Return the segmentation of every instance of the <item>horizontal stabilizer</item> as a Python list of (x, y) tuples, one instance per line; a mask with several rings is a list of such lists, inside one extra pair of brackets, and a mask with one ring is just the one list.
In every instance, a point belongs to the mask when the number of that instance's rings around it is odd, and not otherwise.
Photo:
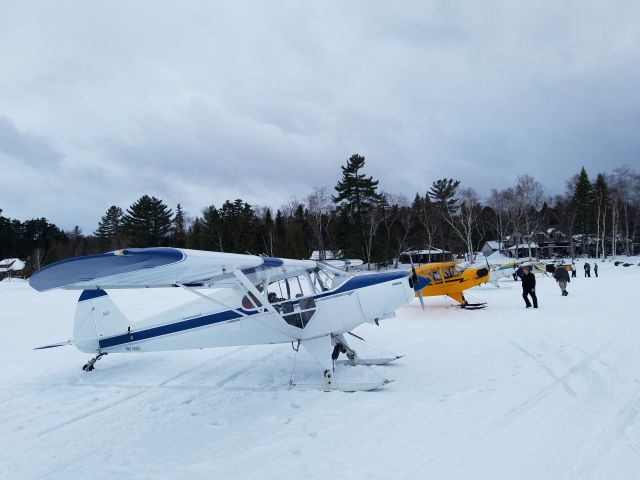
[(46, 349), (60, 347), (68, 345), (72, 345), (73, 343), (71, 339), (68, 340), (63, 342), (62, 342), (46, 345), (34, 348), (34, 350)]

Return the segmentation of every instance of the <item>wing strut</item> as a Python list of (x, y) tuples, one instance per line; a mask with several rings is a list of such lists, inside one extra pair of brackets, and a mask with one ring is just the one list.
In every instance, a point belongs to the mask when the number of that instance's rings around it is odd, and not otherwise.
[(187, 286), (183, 284), (177, 283), (177, 285), (190, 292), (194, 294), (212, 302), (226, 309), (236, 312), (241, 316), (245, 317), (248, 315), (240, 309), (232, 307), (222, 302), (204, 294), (198, 291), (191, 287)]
[[(253, 295), (255, 299), (263, 298), (262, 294), (251, 282), (244, 273), (237, 269), (232, 272), (241, 285), (249, 292)], [(281, 319), (284, 325), (289, 325), (277, 310), (266, 300), (262, 305), (256, 305), (257, 308), (263, 308), (271, 313), (275, 317)], [(271, 325), (267, 325), (271, 328), (289, 337), (293, 340), (299, 340), (298, 336), (292, 334), (290, 330), (284, 330)], [(255, 304), (253, 299), (249, 296), (250, 301)]]

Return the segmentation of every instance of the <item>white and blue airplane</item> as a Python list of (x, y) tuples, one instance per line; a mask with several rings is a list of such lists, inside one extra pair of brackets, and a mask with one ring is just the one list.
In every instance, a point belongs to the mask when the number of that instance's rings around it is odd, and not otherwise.
[[(324, 372), (324, 382), (316, 386), (323, 390), (369, 390), (382, 387), (388, 380), (370, 383), (341, 384), (333, 378), (334, 364), (341, 352), (348, 358), (341, 363), (375, 365), (388, 363), (401, 357), (361, 359), (349, 345), (344, 335), (361, 324), (393, 317), (396, 309), (414, 299), (415, 272), (392, 272), (352, 275), (336, 267), (346, 265), (341, 261), (296, 260), (174, 248), (157, 247), (153, 248), (133, 248), (60, 261), (40, 269), (30, 279), (30, 285), (39, 292), (57, 288), (82, 290), (76, 308), (72, 340), (37, 348), (49, 348), (72, 344), (82, 351), (96, 355), (83, 366), (84, 371), (92, 371), (96, 361), (110, 353), (132, 353), (247, 345), (290, 343), (297, 349), (300, 345), (317, 360)], [(136, 289), (141, 288), (183, 288), (198, 297), (189, 302), (134, 323), (126, 318), (106, 292), (111, 289)]]

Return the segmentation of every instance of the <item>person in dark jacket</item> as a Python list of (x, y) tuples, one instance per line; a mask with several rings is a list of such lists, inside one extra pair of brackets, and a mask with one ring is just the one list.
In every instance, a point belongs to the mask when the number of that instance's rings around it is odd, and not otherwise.
[(594, 262), (594, 272), (596, 279), (598, 276), (598, 267), (597, 263)]
[(585, 262), (584, 267), (583, 265), (585, 277), (591, 277), (590, 270), (591, 272), (591, 267), (589, 263), (587, 262)]
[(577, 274), (576, 266), (575, 262), (572, 262), (572, 272), (571, 277), (574, 278), (578, 275)]
[(526, 305), (526, 308), (530, 308), (532, 306), (529, 300), (528, 296), (530, 296), (533, 303), (533, 308), (538, 308), (538, 304), (537, 299), (535, 292), (536, 279), (534, 274), (530, 272), (529, 267), (522, 267), (522, 287), (523, 291), (522, 295)]
[(556, 280), (562, 292), (562, 296), (567, 296), (568, 292), (566, 289), (567, 284), (570, 280), (569, 274), (566, 269), (563, 265), (558, 265), (554, 273), (554, 277)]

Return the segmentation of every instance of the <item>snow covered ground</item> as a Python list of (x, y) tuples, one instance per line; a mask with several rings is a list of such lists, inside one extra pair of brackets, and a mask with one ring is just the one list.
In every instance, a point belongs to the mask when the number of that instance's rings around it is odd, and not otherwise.
[[(289, 390), (288, 385), (296, 355), (289, 345), (228, 348), (181, 352), (110, 355), (99, 361), (94, 372), (85, 373), (80, 369), (89, 356), (69, 347), (33, 352), (32, 347), (69, 338), (77, 292), (34, 292), (24, 281), (0, 282), (0, 366), (0, 479), (58, 478), (197, 479), (297, 479), (306, 478), (390, 479), (632, 479), (640, 472), (640, 318), (638, 314), (639, 258), (629, 268), (600, 263), (600, 278), (583, 278), (581, 274), (569, 284), (570, 295), (565, 299), (552, 278), (538, 278), (539, 310), (525, 310), (519, 283), (506, 279), (499, 290), (487, 285), (475, 288), (466, 296), (490, 302), (486, 311), (463, 311), (446, 298), (428, 298), (426, 313), (415, 303), (399, 310), (397, 319), (385, 321), (380, 327), (365, 325), (355, 332), (367, 339), (367, 346), (351, 343), (362, 354), (380, 355), (369, 343), (406, 356), (388, 367), (337, 367), (336, 378), (366, 378), (381, 375), (396, 381), (376, 392), (350, 393)], [(145, 291), (142, 303), (138, 292), (113, 292), (113, 297), (134, 319), (161, 309), (186, 292)], [(303, 350), (297, 356), (293, 379), (298, 382), (320, 382), (320, 368)]]

